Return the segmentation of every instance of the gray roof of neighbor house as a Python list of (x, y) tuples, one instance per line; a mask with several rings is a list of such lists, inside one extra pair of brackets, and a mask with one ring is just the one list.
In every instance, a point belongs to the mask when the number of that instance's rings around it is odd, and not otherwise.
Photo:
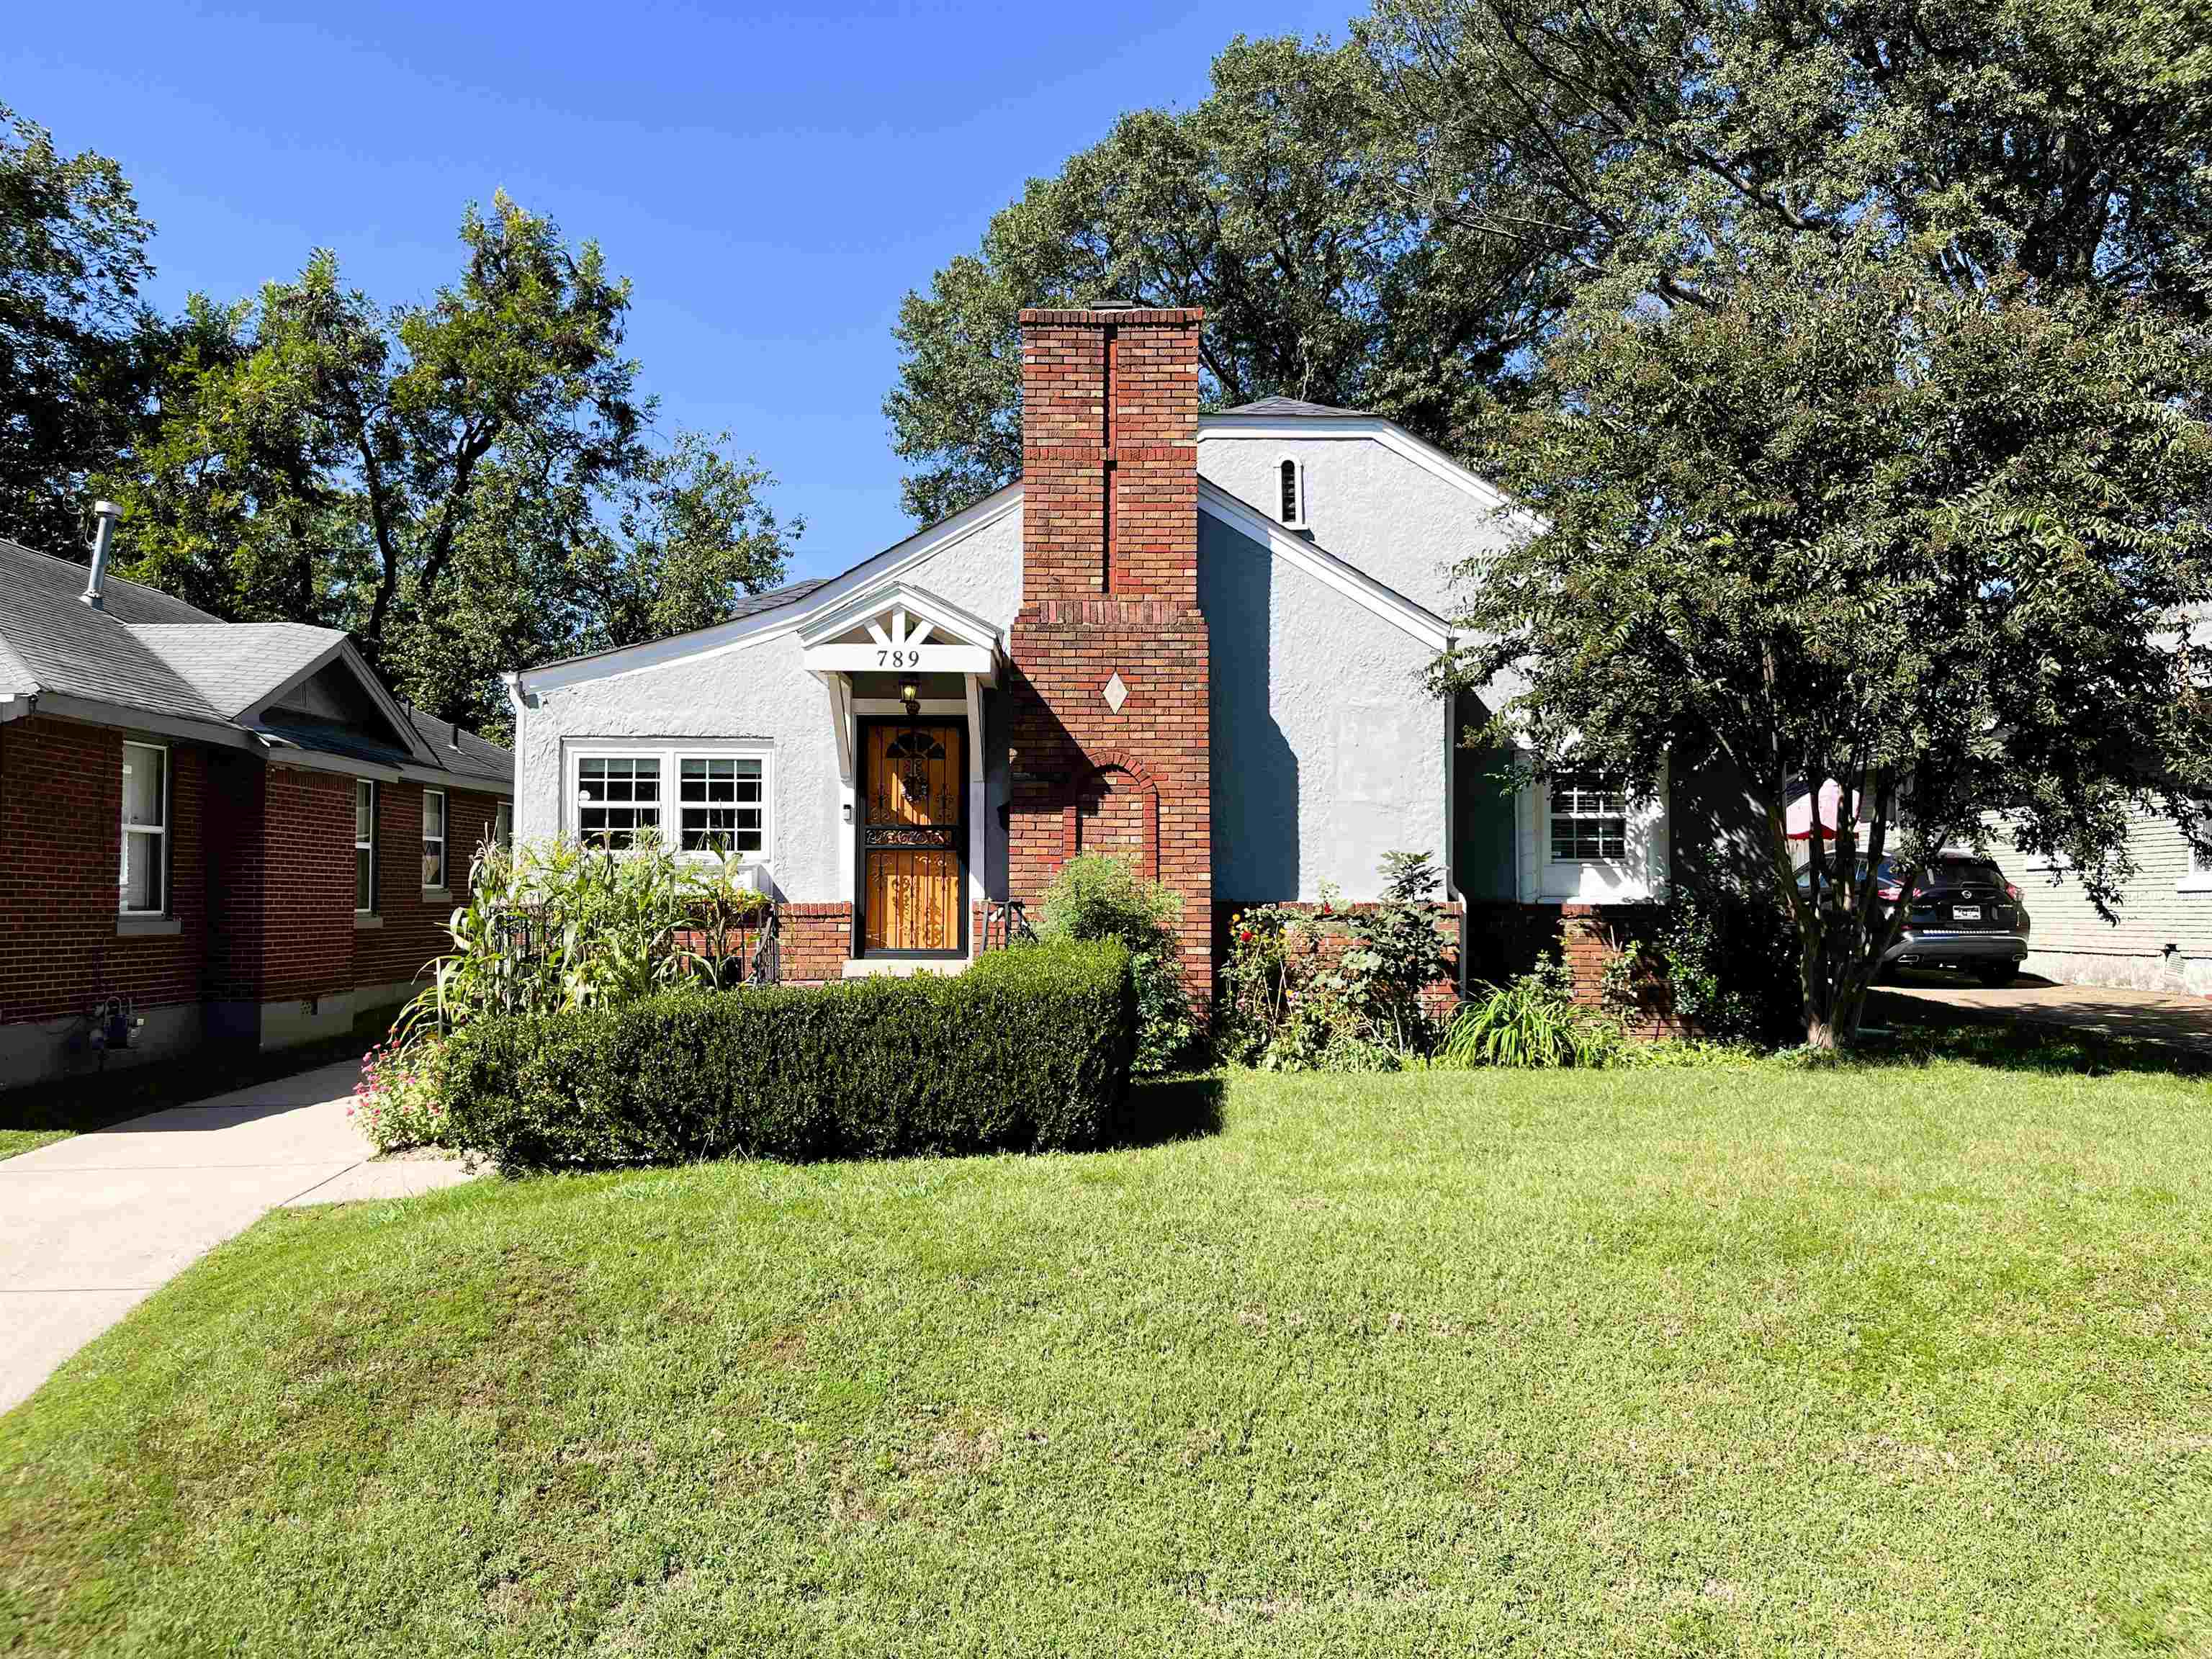
[[(334, 723), (285, 716), (244, 723), (241, 717), (331, 659), (346, 655), (367, 675), (341, 630), (286, 623), (231, 623), (154, 588), (107, 574), (99, 609), (82, 603), (87, 567), (0, 539), (0, 700), (46, 695), (207, 725), (311, 750), (394, 765), (422, 763), (422, 757), (398, 742), (380, 744), (369, 734)], [(512, 780), (512, 756), (488, 740), (392, 703), (440, 768), (465, 776)]]
[(1229, 415), (1280, 416), (1311, 418), (1365, 419), (1376, 418), (1370, 412), (1323, 404), (1282, 396), (1270, 396), (1222, 411)]

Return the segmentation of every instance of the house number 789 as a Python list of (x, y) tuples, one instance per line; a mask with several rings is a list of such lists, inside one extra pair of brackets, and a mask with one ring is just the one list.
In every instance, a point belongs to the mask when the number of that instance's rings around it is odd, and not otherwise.
[(921, 651), (919, 647), (907, 649), (878, 650), (878, 665), (898, 669), (920, 666)]

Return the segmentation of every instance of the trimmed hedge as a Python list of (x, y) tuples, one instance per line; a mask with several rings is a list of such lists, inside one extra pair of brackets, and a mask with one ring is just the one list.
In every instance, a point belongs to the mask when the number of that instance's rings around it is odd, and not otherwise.
[(958, 975), (872, 978), (817, 988), (753, 988), (717, 994), (671, 993), (613, 1007), (472, 1022), (453, 1038), (445, 1072), (448, 1142), (512, 1169), (614, 1166), (751, 1156), (785, 1159), (1091, 1148), (1125, 1133), (1136, 1014), (1129, 955), (1118, 943), (1099, 942), (989, 952)]

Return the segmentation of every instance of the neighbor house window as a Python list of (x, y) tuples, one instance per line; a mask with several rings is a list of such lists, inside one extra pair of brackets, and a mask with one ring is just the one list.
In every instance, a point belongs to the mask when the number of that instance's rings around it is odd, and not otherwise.
[(686, 757), (680, 760), (680, 847), (684, 851), (759, 853), (763, 848), (763, 762), (758, 757)]
[(447, 799), (445, 791), (424, 790), (422, 797), (422, 886), (427, 890), (445, 889), (447, 880)]
[(580, 840), (604, 848), (626, 847), (639, 842), (658, 838), (661, 830), (660, 781), (662, 763), (659, 757), (587, 757), (578, 762), (578, 830)]
[(1307, 503), (1303, 465), (1292, 458), (1285, 458), (1279, 462), (1279, 473), (1281, 522), (1287, 526), (1302, 527), (1307, 523)]
[(163, 915), (167, 902), (169, 750), (162, 746), (126, 742), (122, 745), (121, 837), (118, 883), (118, 908), (122, 914)]
[(375, 783), (367, 780), (357, 780), (355, 789), (355, 811), (356, 913), (370, 914), (375, 907), (374, 831), (375, 819)]
[(1617, 786), (1587, 772), (1564, 773), (1553, 779), (1550, 790), (1551, 858), (1553, 862), (1601, 862), (1621, 860), (1626, 855), (1626, 808), (1625, 793)]
[(511, 801), (501, 800), (495, 804), (493, 835), (494, 844), (502, 849), (511, 848), (513, 840), (513, 808)]

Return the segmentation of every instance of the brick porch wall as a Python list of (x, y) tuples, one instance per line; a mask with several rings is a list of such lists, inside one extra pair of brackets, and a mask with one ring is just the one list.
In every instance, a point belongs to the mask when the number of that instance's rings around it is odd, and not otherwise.
[[(1471, 980), (1499, 983), (1528, 971), (1542, 955), (1558, 953), (1571, 969), (1576, 1001), (1595, 1009), (1604, 1006), (1603, 976), (1607, 965), (1617, 957), (1651, 936), (1664, 912), (1656, 904), (1535, 904), (1478, 902), (1469, 905), (1468, 947)], [(1685, 1034), (1668, 1004), (1664, 988), (1645, 977), (1633, 988), (1633, 1006), (1625, 1018), (1631, 1034), (1648, 1038)]]
[[(1449, 958), (1444, 975), (1424, 988), (1421, 1000), (1425, 1010), (1436, 1018), (1447, 1018), (1459, 1003), (1458, 982), (1461, 906), (1454, 901), (1437, 904), (1436, 927)], [(1256, 905), (1218, 901), (1213, 909), (1213, 939), (1217, 969), (1226, 961), (1232, 945), (1237, 916)], [(1342, 933), (1324, 933), (1316, 939), (1315, 947), (1324, 960), (1332, 960), (1350, 946), (1351, 939)], [(1276, 902), (1274, 908), (1318, 916), (1322, 908), (1317, 902)], [(1370, 912), (1378, 907), (1369, 902), (1334, 906), (1334, 914), (1338, 919), (1358, 912)]]

